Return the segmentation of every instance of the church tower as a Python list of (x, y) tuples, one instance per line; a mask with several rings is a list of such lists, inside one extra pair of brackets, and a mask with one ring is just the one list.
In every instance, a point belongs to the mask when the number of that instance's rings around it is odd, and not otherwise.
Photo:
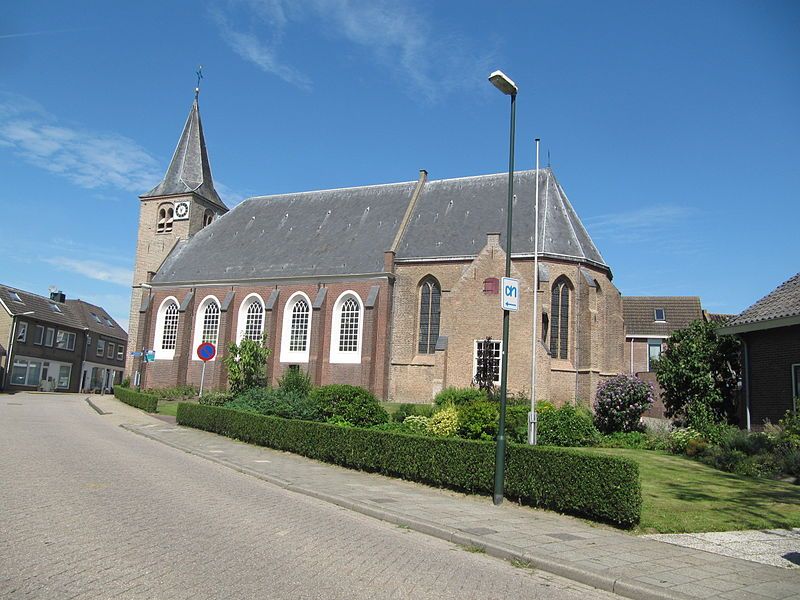
[[(163, 180), (150, 191), (140, 196), (140, 211), (133, 281), (129, 327), (129, 351), (142, 351), (136, 345), (139, 338), (140, 310), (144, 293), (150, 280), (178, 242), (190, 237), (228, 210), (214, 187), (198, 105), (198, 89), (178, 143)], [(126, 375), (133, 375), (133, 361), (129, 354), (126, 360)]]

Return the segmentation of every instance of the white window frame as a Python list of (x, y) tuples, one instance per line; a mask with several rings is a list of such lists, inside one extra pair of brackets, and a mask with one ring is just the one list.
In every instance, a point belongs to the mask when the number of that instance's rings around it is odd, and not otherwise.
[(107, 345), (106, 359), (114, 359), (114, 358), (116, 351), (116, 346), (117, 345), (112, 342), (108, 342)]
[(117, 347), (117, 351), (116, 360), (120, 361), (124, 359), (124, 348), (123, 344), (119, 343)]
[[(331, 324), (330, 363), (336, 363), (357, 364), (361, 363), (362, 346), (364, 317), (365, 315), (364, 305), (358, 293), (352, 290), (348, 290), (339, 295), (334, 305)], [(339, 350), (339, 346), (341, 339), (341, 318), (342, 308), (345, 302), (350, 298), (354, 299), (358, 306), (357, 348), (353, 351), (343, 351)]]
[(105, 340), (98, 338), (96, 350), (96, 356), (99, 357), (104, 357), (105, 355), (105, 350), (106, 344)]
[(236, 343), (240, 344), (245, 337), (245, 334), (248, 311), (251, 305), (257, 300), (262, 306), (262, 316), (261, 329), (259, 338), (263, 337), (266, 317), (266, 305), (262, 297), (256, 293), (252, 293), (244, 298), (239, 308), (237, 319), (237, 328)]
[[(666, 323), (666, 312), (665, 308), (654, 308), (654, 322), (657, 323)], [(661, 311), (664, 318), (662, 319), (658, 319), (658, 311)]]
[[(313, 316), (313, 305), (308, 295), (303, 292), (296, 292), (289, 297), (284, 306), (282, 323), (281, 342), (280, 362), (285, 363), (308, 363), (310, 352), (311, 331)], [(296, 303), (301, 299), (305, 300), (309, 308), (305, 351), (289, 351), (290, 344), (292, 312)]]
[(35, 335), (33, 343), (34, 345), (38, 345), (40, 346), (44, 344), (45, 336), (45, 327), (42, 325), (35, 325)]
[[(56, 337), (55, 348), (70, 351), (74, 351), (75, 345), (76, 334), (65, 330), (58, 330)], [(58, 338), (63, 335), (64, 346), (59, 346), (59, 342)]]
[(215, 357), (208, 362), (214, 362), (219, 355), (219, 339), (221, 320), (221, 305), (218, 299), (212, 295), (207, 295), (198, 306), (195, 315), (193, 340), (194, 344), (191, 350), (192, 361), (201, 361), (195, 350), (202, 343), (203, 337), (203, 327), (206, 308), (212, 303), (216, 304), (218, 309), (220, 310), (217, 325), (216, 339), (214, 345), (217, 350)]
[(651, 364), (650, 347), (658, 345), (660, 349), (659, 352), (659, 358), (663, 350), (663, 340), (659, 338), (648, 338), (647, 341), (647, 372), (652, 372)]
[(23, 321), (19, 321), (16, 334), (16, 341), (20, 343), (25, 343), (27, 338), (28, 327), (28, 323)]
[[(176, 349), (165, 349), (162, 347), (166, 313), (168, 307), (173, 302), (178, 309), (178, 320), (177, 327), (180, 328), (180, 304), (175, 296), (169, 296), (162, 301), (157, 312), (154, 336), (153, 348), (155, 355), (155, 360), (173, 360)], [(176, 332), (176, 347), (177, 345), (177, 330)]]
[[(501, 339), (492, 339), (490, 343), (499, 345), (498, 370), (498, 379), (493, 382), (495, 385), (499, 385), (502, 371), (503, 357), (503, 348)], [(478, 355), (477, 354), (478, 343), (482, 343), (486, 341), (485, 339), (475, 339), (473, 346), (473, 358), (472, 381), (474, 381), (477, 374)]]
[(55, 335), (55, 328), (49, 327), (46, 328), (45, 341), (45, 346), (50, 347), (54, 347)]

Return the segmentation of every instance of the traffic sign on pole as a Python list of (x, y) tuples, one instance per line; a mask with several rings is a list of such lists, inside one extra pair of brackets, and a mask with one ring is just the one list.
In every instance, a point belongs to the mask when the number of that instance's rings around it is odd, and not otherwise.
[(215, 345), (209, 342), (205, 342), (200, 344), (197, 348), (196, 352), (198, 357), (203, 361), (207, 361), (212, 360), (216, 354), (216, 350)]
[(519, 280), (511, 277), (503, 277), (501, 283), (502, 287), (501, 302), (501, 306), (502, 310), (515, 311), (519, 310)]

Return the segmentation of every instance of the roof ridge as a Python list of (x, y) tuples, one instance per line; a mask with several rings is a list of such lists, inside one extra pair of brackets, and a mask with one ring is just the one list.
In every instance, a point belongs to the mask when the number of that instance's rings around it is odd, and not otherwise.
[(308, 190), (297, 192), (290, 192), (279, 194), (274, 194), (253, 196), (246, 199), (241, 203), (243, 204), (252, 200), (258, 200), (303, 195), (331, 192), (345, 191), (395, 186), (417, 184), (417, 181), (406, 181), (378, 184), (372, 184), (357, 186), (349, 186), (337, 188), (328, 188), (324, 189)]

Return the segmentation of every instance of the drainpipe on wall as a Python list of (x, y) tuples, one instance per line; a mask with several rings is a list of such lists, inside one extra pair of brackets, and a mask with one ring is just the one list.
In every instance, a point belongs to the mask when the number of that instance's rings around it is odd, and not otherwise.
[(750, 399), (750, 376), (749, 353), (748, 347), (746, 341), (742, 339), (744, 366), (744, 376), (745, 398), (745, 414), (747, 430), (751, 430)]

